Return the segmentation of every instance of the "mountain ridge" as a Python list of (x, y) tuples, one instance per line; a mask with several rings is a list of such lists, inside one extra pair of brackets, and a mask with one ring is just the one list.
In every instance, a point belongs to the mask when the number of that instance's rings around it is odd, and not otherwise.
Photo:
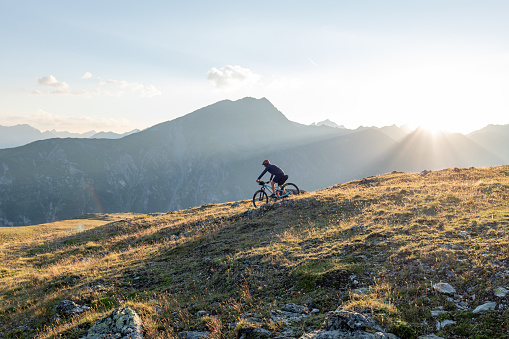
[[(282, 167), (294, 182), (304, 190), (310, 191), (361, 178), (393, 171), (418, 171), (453, 167), (492, 166), (509, 161), (503, 154), (491, 154), (483, 149), (481, 137), (478, 146), (465, 136), (460, 137), (448, 134), (442, 141), (447, 144), (439, 161), (434, 161), (433, 150), (428, 149), (432, 136), (421, 131), (403, 139), (396, 128), (382, 129), (368, 128), (351, 131), (323, 126), (306, 126), (290, 121), (266, 99), (245, 98), (235, 101), (225, 100), (202, 108), (178, 118), (118, 139), (52, 139), (37, 141), (25, 146), (0, 150), (0, 226), (25, 225), (69, 218), (91, 212), (135, 212), (144, 213), (177, 210), (193, 206), (248, 198), (256, 189), (253, 181), (262, 171), (261, 161), (267, 158)], [(478, 138), (490, 132), (481, 131)]]
[(36, 141), (44, 140), (54, 138), (101, 138), (112, 139), (121, 138), (128, 135), (139, 132), (139, 130), (137, 129), (123, 133), (106, 132), (104, 131), (100, 132), (92, 131), (81, 133), (73, 133), (64, 131), (48, 130), (43, 132), (27, 124), (19, 124), (14, 126), (0, 126), (0, 149), (20, 147)]

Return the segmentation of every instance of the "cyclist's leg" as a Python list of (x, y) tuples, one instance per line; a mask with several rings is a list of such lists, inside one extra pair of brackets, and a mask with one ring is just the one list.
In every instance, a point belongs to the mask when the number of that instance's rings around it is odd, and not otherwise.
[(285, 195), (286, 193), (283, 188), (284, 183), (285, 183), (288, 178), (288, 176), (286, 175), (282, 177), (281, 177), (279, 181), (278, 182), (278, 187), (280, 191), (280, 195)]
[(272, 189), (273, 195), (276, 195), (277, 197), (277, 192), (275, 188), (275, 182), (272, 180), (270, 180), (270, 182)]
[[(279, 184), (282, 179), (283, 178), (279, 176), (275, 176), (273, 179), (272, 183), (272, 187), (275, 194), (278, 196), (280, 195), (280, 188), (281, 188), (280, 184)], [(275, 185), (277, 182), (278, 186), (277, 190), (275, 189)]]

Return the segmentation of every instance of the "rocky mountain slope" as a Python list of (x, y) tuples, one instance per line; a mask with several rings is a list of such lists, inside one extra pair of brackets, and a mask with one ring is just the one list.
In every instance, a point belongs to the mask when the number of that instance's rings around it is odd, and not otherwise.
[(245, 98), (234, 102), (226, 100), (203, 108), (189, 114), (117, 140), (95, 139), (53, 139), (40, 141), (21, 147), (0, 150), (0, 226), (25, 225), (64, 219), (91, 212), (138, 212), (143, 213), (176, 210), (193, 206), (249, 198), (257, 188), (253, 181), (262, 171), (261, 161), (268, 158), (283, 168), (290, 176), (290, 180), (309, 192), (339, 183), (394, 170), (414, 171), (452, 167), (485, 166), (501, 165), (509, 160), (505, 155), (491, 153), (465, 136), (446, 134), (438, 144), (428, 134), (421, 131), (404, 138), (395, 126), (384, 129), (367, 128), (354, 131), (323, 126), (305, 126), (290, 121), (266, 99)]
[[(488, 168), (457, 168), (416, 173), (393, 172), (337, 185), (317, 192), (303, 194), (254, 209), (250, 200), (207, 205), (161, 214), (108, 215), (97, 214), (54, 224), (0, 229), (0, 338), (79, 338), (133, 331), (147, 338), (253, 338), (507, 338), (509, 319), (509, 206), (509, 166)], [(114, 324), (130, 324), (130, 330)]]

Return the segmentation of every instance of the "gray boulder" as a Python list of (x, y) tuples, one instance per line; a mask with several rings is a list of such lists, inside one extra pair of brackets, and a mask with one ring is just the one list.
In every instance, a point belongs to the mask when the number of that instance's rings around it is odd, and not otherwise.
[(209, 336), (210, 336), (211, 332), (205, 331), (183, 331), (178, 334), (178, 337), (181, 339), (198, 339), (205, 338)]
[(83, 312), (85, 310), (89, 308), (85, 306), (81, 306), (72, 301), (68, 300), (63, 300), (56, 306), (55, 310), (58, 315), (66, 316), (74, 314)]
[(102, 339), (106, 338), (125, 339), (143, 339), (142, 323), (140, 317), (129, 307), (125, 307), (113, 311), (110, 315), (99, 320), (90, 328), (87, 335), (80, 339)]
[(326, 319), (324, 325), (321, 327), (331, 330), (337, 330), (341, 329), (352, 330), (363, 330), (382, 331), (381, 326), (377, 325), (375, 321), (371, 316), (358, 313), (354, 312), (340, 311), (336, 311), (334, 312), (330, 312)]
[(393, 334), (385, 332), (375, 321), (371, 316), (353, 312), (341, 311), (328, 312), (329, 313), (320, 330), (305, 334), (300, 338), (307, 339), (361, 339), (397, 339), (398, 337)]
[(456, 292), (455, 288), (451, 285), (447, 283), (446, 283), (441, 282), (434, 285), (433, 286), (433, 290), (434, 288), (437, 292), (449, 295), (454, 295)]
[(506, 297), (509, 292), (506, 288), (502, 287), (498, 287), (494, 289), (494, 295), (498, 297)]
[(473, 310), (473, 313), (476, 314), (484, 313), (495, 309), (497, 305), (497, 303), (495, 302), (487, 302), (481, 305), (480, 305)]
[(300, 305), (294, 304), (287, 304), (280, 309), (283, 311), (295, 313), (302, 314), (309, 314), (310, 312), (308, 308), (308, 307)]

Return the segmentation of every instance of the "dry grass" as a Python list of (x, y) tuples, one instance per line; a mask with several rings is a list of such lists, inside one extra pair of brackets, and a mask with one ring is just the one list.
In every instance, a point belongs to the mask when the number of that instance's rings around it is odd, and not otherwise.
[[(251, 201), (242, 201), (239, 208), (232, 208), (231, 203), (203, 206), (167, 214), (102, 216), (111, 220), (77, 220), (25, 228), (0, 228), (0, 337), (13, 338), (80, 338), (93, 322), (116, 307), (130, 305), (142, 316), (146, 338), (174, 338), (182, 330), (208, 330), (214, 338), (233, 337), (242, 326), (260, 326), (276, 333), (283, 328), (270, 319), (270, 311), (289, 303), (305, 304), (322, 311), (299, 324), (301, 332), (317, 328), (327, 312), (341, 305), (344, 309), (371, 313), (390, 330), (404, 338), (415, 338), (420, 334), (433, 333), (436, 320), (429, 312), (440, 307), (451, 312), (444, 316), (457, 322), (437, 333), (445, 337), (502, 338), (509, 330), (507, 300), (498, 298), (499, 309), (483, 316), (472, 315), (471, 309), (484, 301), (494, 299), (492, 287), (509, 285), (509, 275), (501, 274), (509, 269), (509, 206), (509, 166), (487, 169), (452, 169), (427, 173), (393, 173), (344, 184), (293, 198), (291, 204), (254, 215), (242, 214), (251, 209)], [(64, 298), (92, 308), (77, 317), (65, 318), (56, 323), (51, 320), (55, 305)], [(432, 284), (440, 281), (451, 283), (468, 305), (470, 310), (459, 310), (455, 301), (433, 291)], [(206, 310), (207, 316), (197, 316), (199, 310)], [(256, 318), (260, 321), (254, 325), (249, 318)]]

